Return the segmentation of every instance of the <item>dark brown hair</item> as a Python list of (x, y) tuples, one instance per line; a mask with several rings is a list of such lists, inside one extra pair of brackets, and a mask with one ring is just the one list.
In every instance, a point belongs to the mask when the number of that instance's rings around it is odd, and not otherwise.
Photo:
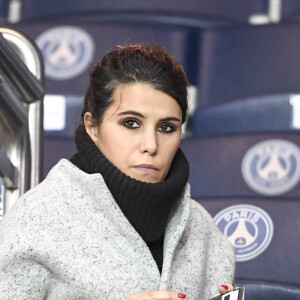
[(84, 106), (81, 115), (82, 122), (79, 126), (83, 126), (83, 119), (86, 112), (90, 112), (97, 126), (101, 123), (103, 115), (112, 102), (112, 94), (117, 86), (121, 84), (142, 83), (146, 83), (150, 85), (154, 88), (167, 94), (174, 98), (182, 109), (182, 123), (186, 120), (187, 106), (187, 86), (188, 84), (187, 77), (181, 65), (169, 54), (162, 47), (147, 45), (127, 45), (125, 46), (118, 46), (116, 50), (110, 52), (106, 55), (95, 65), (90, 74), (90, 82), (84, 100)]

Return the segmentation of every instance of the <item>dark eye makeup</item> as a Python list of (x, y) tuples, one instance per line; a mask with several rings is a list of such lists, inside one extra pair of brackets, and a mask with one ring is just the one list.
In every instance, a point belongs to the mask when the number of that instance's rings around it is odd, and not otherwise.
[(158, 131), (169, 134), (170, 133), (174, 132), (176, 129), (177, 128), (173, 125), (169, 123), (164, 123), (160, 125), (159, 124)]
[(122, 123), (122, 125), (129, 129), (135, 129), (140, 127), (140, 126), (137, 121), (137, 120), (131, 118), (129, 119), (125, 119)]
[[(160, 124), (159, 124), (157, 128), (157, 132), (158, 130), (159, 132), (169, 134), (175, 131), (176, 131), (177, 127), (172, 124), (168, 122)], [(136, 129), (140, 128), (140, 122), (134, 118), (127, 118), (121, 122), (121, 125), (129, 129)]]

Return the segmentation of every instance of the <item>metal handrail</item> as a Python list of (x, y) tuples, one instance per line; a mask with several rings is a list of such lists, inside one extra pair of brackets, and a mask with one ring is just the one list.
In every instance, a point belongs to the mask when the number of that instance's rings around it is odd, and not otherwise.
[[(43, 61), (39, 50), (31, 39), (24, 34), (12, 28), (4, 27), (0, 27), (0, 33), (4, 37), (0, 43), (0, 54), (2, 59), (0, 62), (0, 92), (1, 110), (8, 112), (2, 115), (2, 119), (6, 119), (3, 126), (7, 127), (5, 132), (9, 131), (11, 135), (9, 145), (1, 145), (0, 139), (0, 147), (4, 148), (1, 153), (6, 152), (6, 165), (9, 165), (7, 158), (18, 172), (13, 171), (18, 175), (18, 183), (13, 185), (7, 174), (2, 173), (5, 192), (3, 197), (5, 198), (4, 209), (4, 213), (8, 210), (19, 196), (39, 183), (41, 179), (42, 169), (42, 144), (43, 128), (42, 124), (43, 118)], [(2, 80), (5, 84), (1, 86), (1, 74)], [(10, 177), (12, 177), (13, 172), (10, 172)], [(4, 155), (2, 155), (3, 161), (5, 161)]]

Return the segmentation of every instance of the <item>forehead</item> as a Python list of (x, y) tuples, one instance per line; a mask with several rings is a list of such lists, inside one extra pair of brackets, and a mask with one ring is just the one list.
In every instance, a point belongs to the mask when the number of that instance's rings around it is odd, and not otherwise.
[(133, 84), (125, 85), (121, 85), (117, 87), (114, 91), (112, 96), (113, 100), (112, 107), (118, 112), (126, 110), (137, 110), (142, 113), (147, 114), (171, 114), (181, 118), (181, 109), (179, 105), (175, 99), (169, 95), (161, 91), (154, 89), (151, 85), (142, 83), (135, 83)]

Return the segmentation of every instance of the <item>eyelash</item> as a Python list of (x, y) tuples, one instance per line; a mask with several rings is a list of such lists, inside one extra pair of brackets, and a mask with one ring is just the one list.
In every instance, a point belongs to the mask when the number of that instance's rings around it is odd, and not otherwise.
[(159, 128), (164, 127), (162, 126), (166, 126), (170, 128), (171, 129), (167, 131), (163, 131), (158, 129), (159, 131), (164, 133), (166, 134), (170, 134), (176, 130), (175, 126), (169, 123), (164, 123), (160, 125)]
[[(176, 131), (176, 126), (173, 125), (169, 123), (163, 123), (158, 126), (158, 131), (163, 133), (166, 134), (170, 134), (175, 131)], [(123, 126), (129, 129), (138, 129), (140, 127), (139, 122), (135, 119), (131, 119), (125, 119), (122, 123)], [(171, 129), (167, 131), (165, 131), (161, 130), (161, 128), (164, 126), (168, 127)], [(129, 122), (135, 123), (139, 126), (133, 127), (134, 126), (129, 126), (128, 123), (131, 123)]]
[[(135, 129), (139, 128), (139, 122), (137, 120), (133, 119), (124, 119), (126, 120), (122, 121), (122, 125), (129, 129)], [(138, 124), (138, 127), (132, 127), (127, 124), (130, 123), (130, 122)]]

